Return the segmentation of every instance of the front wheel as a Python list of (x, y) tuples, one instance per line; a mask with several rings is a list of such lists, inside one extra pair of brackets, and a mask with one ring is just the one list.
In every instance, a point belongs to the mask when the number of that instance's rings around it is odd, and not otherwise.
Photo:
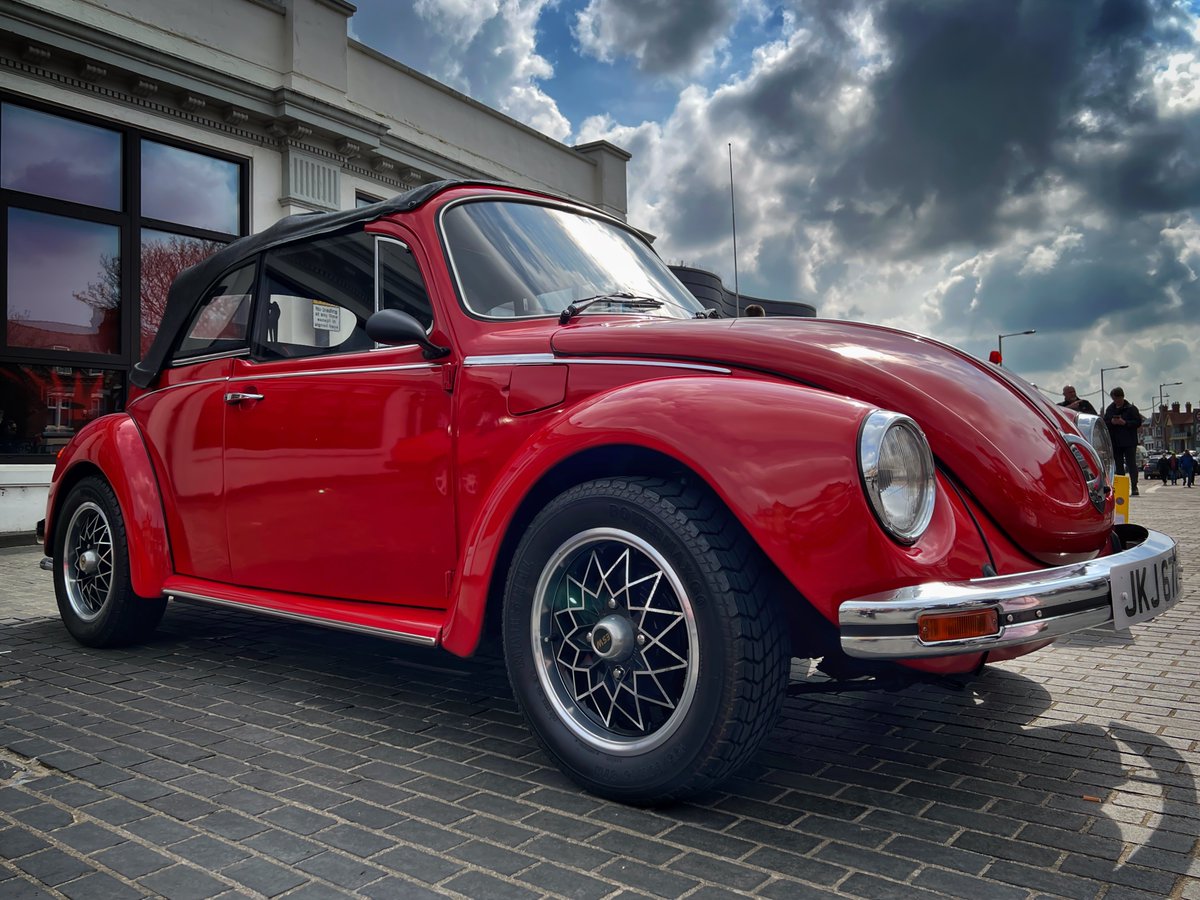
[(166, 603), (165, 598), (147, 599), (134, 595), (130, 578), (126, 526), (117, 499), (109, 484), (99, 477), (90, 476), (81, 480), (72, 488), (59, 512), (54, 544), (54, 580), (57, 602), (61, 617), (69, 633), (82, 644), (94, 647), (110, 647), (134, 643), (149, 637), (161, 619)]
[(740, 525), (708, 491), (679, 482), (652, 478), (615, 478), (590, 482), (565, 491), (536, 517), (517, 548), (506, 590), (503, 632), (508, 673), (517, 700), (539, 742), (566, 774), (593, 793), (626, 802), (649, 803), (681, 798), (712, 787), (750, 757), (768, 733), (782, 702), (788, 675), (785, 628), (769, 589), (769, 567)]

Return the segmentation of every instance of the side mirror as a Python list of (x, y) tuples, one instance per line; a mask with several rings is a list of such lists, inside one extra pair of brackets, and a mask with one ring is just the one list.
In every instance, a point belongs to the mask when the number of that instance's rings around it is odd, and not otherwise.
[(416, 344), (423, 348), (423, 354), (426, 359), (437, 359), (450, 354), (450, 349), (433, 344), (429, 339), (423, 326), (409, 314), (395, 309), (384, 309), (371, 314), (366, 323), (366, 333), (376, 343), (395, 346), (410, 344)]

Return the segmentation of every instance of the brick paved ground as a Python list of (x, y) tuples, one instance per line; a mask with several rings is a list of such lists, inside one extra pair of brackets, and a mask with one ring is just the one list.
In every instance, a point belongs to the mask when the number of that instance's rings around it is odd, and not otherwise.
[[(1200, 900), (1196, 774), (1200, 767), (1200, 631), (1195, 618), (1200, 577), (1188, 566), (1186, 599), (1169, 616), (1124, 635), (1092, 631), (1020, 661), (994, 666), (960, 693), (927, 685), (892, 694), (859, 693), (791, 699), (765, 751), (736, 779), (700, 802), (647, 812), (603, 802), (575, 790), (540, 755), (515, 712), (500, 663), (494, 657), (468, 661), (382, 641), (175, 604), (153, 643), (137, 649), (99, 652), (74, 645), (56, 618), (48, 574), (37, 570), (37, 550), (0, 549), (0, 896), (77, 898), (254, 896), (485, 897), (821, 897), (1179, 897)], [(1196, 559), (1200, 491), (1164, 486), (1144, 492), (1133, 518), (1178, 536), (1187, 560)]]

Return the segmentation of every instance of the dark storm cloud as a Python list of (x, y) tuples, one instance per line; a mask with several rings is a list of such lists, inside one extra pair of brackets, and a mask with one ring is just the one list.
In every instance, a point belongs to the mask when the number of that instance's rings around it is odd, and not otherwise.
[(1144, 330), (1200, 322), (1200, 282), (1185, 260), (1185, 243), (1163, 237), (1173, 222), (1154, 217), (1104, 231), (1092, 231), (1073, 235), (1058, 249), (1042, 248), (1047, 254), (1042, 263), (1024, 247), (981, 262), (948, 283), (937, 299), (940, 325), (955, 331), (997, 332), (1035, 327), (1040, 335), (1077, 331), (1104, 320), (1117, 338)]
[[(1002, 238), (1016, 223), (1006, 222), (1001, 212), (1006, 202), (1044, 189), (1046, 176), (1088, 171), (1089, 164), (1063, 166), (1063, 148), (1089, 128), (1091, 139), (1106, 132), (1121, 134), (1148, 121), (1154, 113), (1147, 98), (1146, 51), (1168, 39), (1182, 43), (1190, 39), (1165, 14), (1166, 4), (1152, 0), (1077, 0), (1041, 3), (988, 0), (954, 4), (927, 0), (893, 0), (880, 8), (876, 20), (891, 61), (872, 86), (874, 117), (861, 142), (822, 187), (825, 201), (835, 208), (856, 211), (863, 196), (887, 205), (877, 219), (893, 218), (887, 227), (913, 228), (912, 247), (930, 249), (956, 244), (988, 245)], [(1171, 150), (1171, 140), (1146, 138), (1108, 158), (1104, 166), (1090, 166), (1098, 180), (1102, 171), (1123, 173), (1121, 203), (1131, 208), (1151, 202)], [(852, 217), (836, 221), (843, 238), (854, 243), (874, 236), (862, 221)]]
[(734, 19), (734, 5), (726, 0), (692, 0), (686, 3), (664, 3), (659, 0), (592, 0), (578, 15), (576, 34), (583, 48), (605, 60), (628, 55), (637, 60), (638, 68), (650, 74), (680, 74), (692, 70), (711, 52), (715, 43), (724, 35)]

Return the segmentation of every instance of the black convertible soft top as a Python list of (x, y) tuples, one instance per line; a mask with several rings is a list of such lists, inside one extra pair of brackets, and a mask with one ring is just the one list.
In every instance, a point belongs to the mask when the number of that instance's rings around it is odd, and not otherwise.
[(172, 283), (162, 321), (149, 350), (131, 372), (130, 382), (145, 389), (155, 380), (169, 357), (179, 333), (186, 325), (200, 295), (221, 275), (265, 250), (290, 241), (338, 231), (379, 219), (391, 214), (413, 210), (443, 190), (459, 186), (501, 187), (510, 185), (495, 181), (461, 180), (443, 180), (422, 185), (383, 201), (355, 209), (325, 213), (307, 213), (285, 217), (261, 232), (244, 237), (226, 246), (207, 259), (182, 271)]

